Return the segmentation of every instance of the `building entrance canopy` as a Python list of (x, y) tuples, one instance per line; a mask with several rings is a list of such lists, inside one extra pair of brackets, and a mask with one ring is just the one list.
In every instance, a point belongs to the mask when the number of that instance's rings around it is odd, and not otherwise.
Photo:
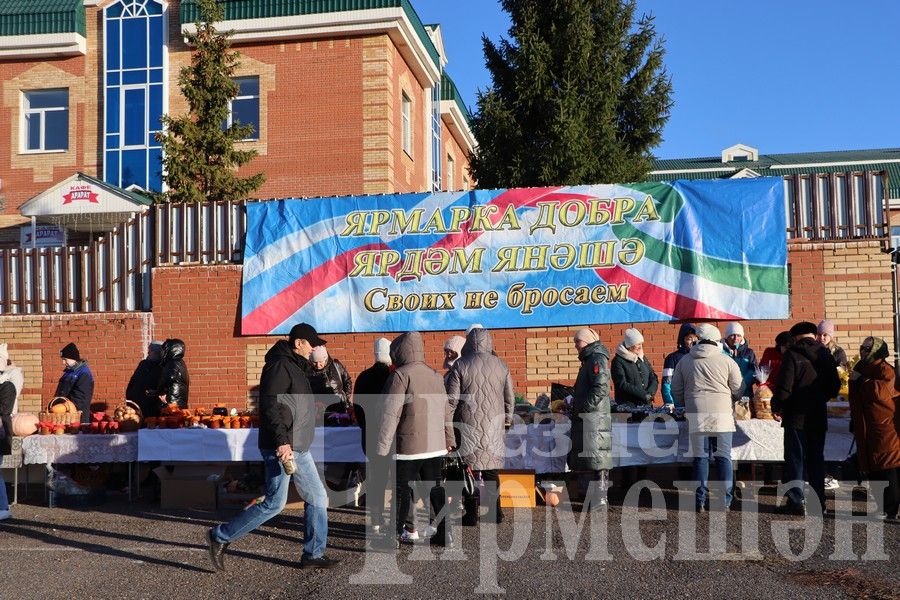
[(126, 220), (128, 215), (146, 210), (153, 203), (149, 198), (139, 193), (117, 187), (79, 172), (30, 199), (20, 207), (21, 214), (38, 222), (54, 224), (74, 231), (107, 231)]

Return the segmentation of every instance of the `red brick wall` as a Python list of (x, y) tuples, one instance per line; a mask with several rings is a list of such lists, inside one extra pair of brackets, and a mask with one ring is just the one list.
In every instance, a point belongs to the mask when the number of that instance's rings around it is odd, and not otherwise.
[[(248, 345), (273, 344), (277, 337), (243, 337), (238, 335), (241, 270), (238, 266), (160, 268), (154, 271), (154, 338), (181, 337), (188, 345), (187, 362), (191, 375), (191, 403), (195, 405), (223, 401), (240, 406), (248, 392), (246, 353)], [(497, 352), (510, 366), (517, 390), (533, 401), (539, 390), (549, 389), (550, 382), (571, 382), (578, 367), (571, 338), (578, 327), (499, 330), (492, 331)], [(795, 245), (788, 255), (791, 268), (791, 317), (785, 320), (743, 321), (747, 340), (760, 356), (765, 348), (772, 345), (776, 335), (800, 320), (819, 321), (825, 314), (823, 250)], [(669, 323), (595, 325), (604, 343), (613, 351), (626, 328), (636, 326), (644, 334), (648, 358), (659, 374), (665, 355), (675, 349), (678, 325)], [(397, 335), (376, 333), (333, 335), (322, 332), (327, 339), (330, 354), (343, 362), (354, 378), (373, 362), (372, 343), (378, 336), (392, 338)], [(447, 337), (464, 332), (424, 332), (428, 364), (440, 371), (443, 359), (443, 345)], [(838, 340), (843, 339), (850, 355), (862, 333), (854, 333), (852, 328), (839, 325)], [(890, 320), (871, 324), (870, 331), (890, 327)], [(889, 273), (880, 278), (889, 283)], [(725, 323), (717, 323), (724, 333)]]
[(145, 355), (146, 346), (150, 340), (151, 315), (139, 313), (110, 313), (73, 315), (61, 317), (46, 317), (41, 319), (41, 345), (43, 369), (43, 379), (41, 391), (44, 406), (53, 396), (63, 367), (59, 352), (66, 344), (73, 342), (78, 346), (81, 356), (88, 361), (95, 380), (93, 403), (107, 403), (111, 409), (122, 402), (127, 384), (137, 364)]
[[(23, 410), (34, 410), (52, 397), (62, 366), (57, 352), (68, 342), (75, 342), (89, 361), (96, 380), (95, 399), (118, 404), (128, 381), (149, 340), (179, 337), (187, 343), (186, 361), (191, 378), (190, 403), (196, 407), (222, 402), (243, 409), (257, 380), (261, 350), (280, 338), (240, 336), (239, 332), (241, 266), (237, 265), (156, 268), (153, 274), (153, 314), (123, 313), (54, 316), (0, 317), (0, 340), (9, 343), (12, 360), (20, 359), (27, 370)], [(862, 338), (870, 334), (882, 335), (892, 343), (890, 307), (881, 306), (890, 293), (889, 259), (882, 256), (876, 243), (847, 248), (806, 244), (790, 246), (789, 261), (791, 268), (791, 318), (781, 321), (744, 321), (745, 335), (758, 354), (773, 343), (776, 334), (800, 320), (819, 321), (824, 315), (835, 320), (838, 329), (837, 338), (851, 357)], [(572, 343), (575, 326), (564, 328), (538, 328), (492, 331), (497, 352), (509, 365), (518, 391), (532, 401), (553, 382), (572, 382), (578, 367)], [(397, 335), (376, 333), (333, 335), (324, 332), (330, 353), (344, 363), (354, 378), (373, 362), (372, 342), (383, 335), (391, 339)], [(675, 348), (678, 325), (669, 323), (634, 323), (644, 334), (648, 358), (659, 374), (664, 356)], [(444, 341), (456, 332), (424, 332), (427, 362), (436, 369), (441, 370)], [(613, 351), (629, 324), (595, 326), (604, 343)], [(827, 291), (836, 280), (840, 283), (836, 291)]]
[(243, 169), (244, 173), (266, 172), (267, 181), (255, 195), (261, 198), (301, 196), (325, 196), (361, 193), (363, 182), (362, 37), (243, 46), (235, 47), (245, 56), (276, 67), (276, 88), (268, 97), (268, 147), (266, 155), (258, 157)]

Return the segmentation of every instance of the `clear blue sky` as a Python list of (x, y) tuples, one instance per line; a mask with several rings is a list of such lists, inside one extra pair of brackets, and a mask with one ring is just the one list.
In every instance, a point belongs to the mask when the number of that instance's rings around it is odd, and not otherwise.
[[(666, 38), (666, 66), (673, 79), (675, 105), (665, 130), (663, 143), (654, 152), (660, 158), (714, 156), (732, 144), (743, 143), (758, 147), (761, 153), (774, 153), (900, 147), (900, 4), (900, 0), (758, 0), (754, 2), (724, 2), (712, 0), (638, 0), (638, 11), (655, 15), (657, 31)], [(448, 62), (447, 69), (471, 109), (476, 109), (476, 91), (490, 86), (490, 77), (484, 65), (481, 34), (495, 41), (507, 33), (509, 21), (495, 0), (412, 0), (424, 23), (441, 23)]]

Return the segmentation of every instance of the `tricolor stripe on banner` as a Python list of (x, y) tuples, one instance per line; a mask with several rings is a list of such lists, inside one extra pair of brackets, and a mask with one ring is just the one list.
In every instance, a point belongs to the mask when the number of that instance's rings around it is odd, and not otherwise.
[[(458, 329), (476, 320), (490, 327), (508, 327), (673, 319), (783, 318), (787, 312), (786, 246), (783, 186), (779, 178), (753, 180), (502, 190), (451, 193), (275, 201), (253, 204), (248, 211), (247, 256), (244, 271), (242, 331), (246, 334), (284, 333), (298, 319), (327, 324), (328, 332), (401, 330), (412, 324), (422, 329)], [(513, 206), (521, 228), (498, 231), (472, 231), (465, 224), (459, 232), (427, 231), (390, 235), (387, 229), (352, 237), (340, 236), (352, 211), (437, 209), (449, 223), (450, 208), (497, 206), (489, 221), (497, 227), (505, 210)], [(543, 243), (555, 253), (562, 243), (578, 248), (581, 243), (604, 240), (609, 243), (640, 239), (644, 257), (635, 264), (612, 264), (587, 270), (577, 267), (539, 271), (495, 268), (501, 247), (537, 251)], [(394, 265), (386, 277), (348, 277), (361, 253), (388, 250), (398, 253), (429, 249), (482, 251), (486, 261), (479, 273), (426, 275), (420, 280), (397, 280), (402, 263)], [(633, 197), (636, 206), (648, 201), (648, 192), (660, 219), (616, 224), (548, 228), (534, 227), (548, 203), (556, 207), (590, 204), (598, 199)], [(577, 305), (538, 306), (526, 311), (505, 302), (515, 283), (538, 290), (627, 285), (628, 301)], [(371, 291), (398, 296), (442, 292), (459, 299), (448, 311), (426, 312), (366, 309), (362, 300)], [(501, 302), (493, 308), (462, 305), (467, 292), (497, 292)], [(334, 314), (328, 306), (341, 306), (343, 314)], [(752, 215), (766, 215), (757, 224)]]

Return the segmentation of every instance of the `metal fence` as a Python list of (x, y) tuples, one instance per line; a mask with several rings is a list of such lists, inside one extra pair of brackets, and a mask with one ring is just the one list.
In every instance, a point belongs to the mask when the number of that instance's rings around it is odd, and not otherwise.
[(890, 236), (890, 228), (884, 191), (888, 190), (886, 172), (865, 171), (785, 176), (786, 209), (788, 228), (788, 237), (817, 241), (860, 239), (884, 239)]
[[(246, 227), (246, 202), (212, 202), (203, 204), (156, 205), (87, 245), (58, 248), (0, 249), (0, 314), (39, 314), (120, 311), (146, 311), (151, 309), (151, 273), (154, 266), (229, 264), (242, 262)], [(867, 171), (785, 176), (787, 238), (814, 241), (845, 241), (855, 239), (888, 239), (890, 230), (885, 192), (888, 188), (886, 172)]]
[(0, 249), (0, 314), (43, 314), (85, 312), (137, 311), (150, 310), (150, 280), (153, 258), (149, 242), (152, 238), (154, 215), (151, 210), (134, 217), (87, 245), (50, 248), (24, 248)]

